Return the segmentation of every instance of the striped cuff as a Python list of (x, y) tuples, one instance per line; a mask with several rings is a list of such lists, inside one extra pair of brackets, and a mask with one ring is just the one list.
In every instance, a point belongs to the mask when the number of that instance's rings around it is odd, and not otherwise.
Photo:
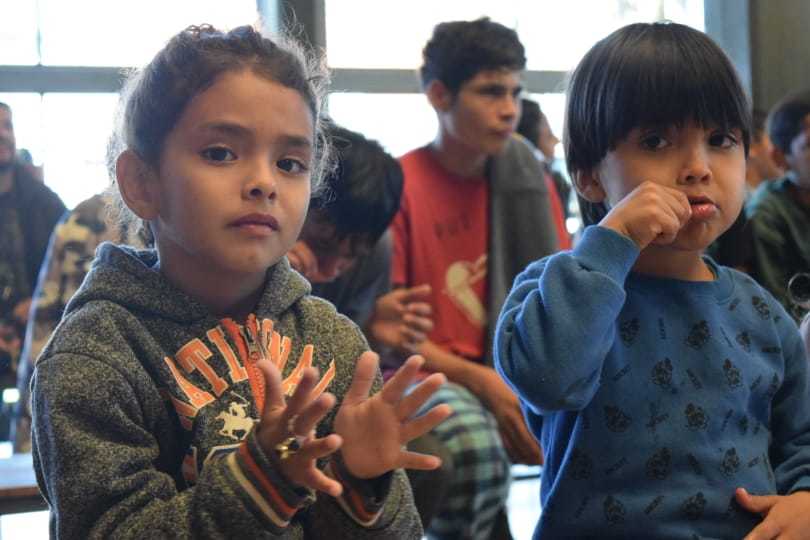
[(341, 496), (336, 499), (343, 510), (356, 522), (364, 527), (372, 527), (378, 520), (382, 513), (383, 507), (392, 485), (393, 474), (392, 470), (374, 479), (362, 479), (354, 477), (345, 466), (339, 454), (335, 453), (326, 468), (326, 473), (340, 483), (344, 488)]
[(252, 430), (236, 451), (229, 454), (226, 459), (228, 468), (244, 492), (254, 511), (265, 519), (273, 529), (279, 530), (287, 527), (291, 519), (300, 508), (314, 501), (314, 495), (310, 490), (293, 485), (280, 474), (280, 464), (277, 456), (272, 453), (266, 455), (260, 447), (255, 435), (255, 430)]

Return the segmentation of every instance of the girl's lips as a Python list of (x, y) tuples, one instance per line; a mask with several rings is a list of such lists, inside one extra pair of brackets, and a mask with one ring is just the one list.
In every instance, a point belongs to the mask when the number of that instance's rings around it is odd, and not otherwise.
[(237, 227), (263, 227), (271, 229), (275, 231), (279, 229), (278, 221), (270, 214), (260, 214), (256, 213), (243, 216), (231, 223), (232, 226)]
[(706, 199), (692, 201), (690, 198), (690, 204), (692, 213), (691, 216), (691, 220), (696, 221), (705, 221), (714, 217), (718, 211), (717, 206), (712, 202)]

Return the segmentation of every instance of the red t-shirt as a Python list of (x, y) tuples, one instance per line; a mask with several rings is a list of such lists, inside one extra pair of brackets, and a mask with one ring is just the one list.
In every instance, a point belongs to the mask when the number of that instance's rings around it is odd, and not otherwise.
[(393, 232), (394, 246), (392, 262), (392, 282), (396, 285), (413, 286), (425, 283), (431, 284), (434, 328), (428, 339), (457, 355), (476, 360), (483, 358), (487, 316), (486, 302), (487, 292), (488, 210), (489, 197), (488, 182), (484, 177), (470, 178), (459, 177), (443, 169), (427, 147), (409, 152), (400, 159), (404, 174), (404, 185), (400, 208), (391, 226)]

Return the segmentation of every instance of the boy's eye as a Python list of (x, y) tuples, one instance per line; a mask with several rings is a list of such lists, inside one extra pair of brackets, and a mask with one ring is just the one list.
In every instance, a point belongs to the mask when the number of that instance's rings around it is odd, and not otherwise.
[(655, 134), (650, 134), (643, 137), (641, 141), (641, 145), (646, 149), (651, 150), (655, 150), (663, 148), (668, 144), (667, 140), (659, 135)]
[(299, 160), (291, 158), (285, 158), (277, 161), (277, 166), (282, 170), (288, 173), (293, 174), (303, 174), (309, 171), (308, 170), (307, 166)]
[(730, 133), (722, 132), (715, 132), (710, 136), (709, 140), (709, 144), (712, 146), (724, 148), (730, 148), (738, 144), (737, 138)]
[(204, 150), (201, 153), (204, 158), (210, 161), (217, 162), (221, 162), (232, 161), (236, 159), (235, 154), (230, 150), (224, 147), (212, 147)]

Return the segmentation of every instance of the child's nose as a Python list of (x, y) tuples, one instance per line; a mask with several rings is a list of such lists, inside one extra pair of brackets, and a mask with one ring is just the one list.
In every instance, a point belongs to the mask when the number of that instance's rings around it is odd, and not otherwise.
[(684, 160), (683, 168), (679, 178), (679, 183), (684, 183), (688, 184), (707, 181), (711, 178), (712, 174), (707, 150), (702, 145), (689, 148), (687, 151)]
[(266, 198), (271, 199), (275, 197), (277, 185), (273, 168), (265, 164), (259, 164), (251, 169), (249, 180), (246, 182), (245, 189), (246, 195), (250, 198)]

